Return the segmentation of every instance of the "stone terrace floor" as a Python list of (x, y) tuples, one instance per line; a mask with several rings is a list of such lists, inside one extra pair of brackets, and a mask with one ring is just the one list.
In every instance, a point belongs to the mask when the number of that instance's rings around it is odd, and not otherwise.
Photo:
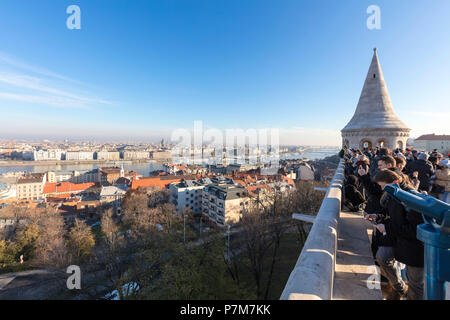
[(361, 213), (354, 213), (342, 211), (340, 215), (338, 241), (336, 257), (336, 263), (333, 300), (382, 300), (383, 296), (379, 281), (380, 277), (374, 262), (370, 246), (370, 241), (373, 228), (363, 217)]

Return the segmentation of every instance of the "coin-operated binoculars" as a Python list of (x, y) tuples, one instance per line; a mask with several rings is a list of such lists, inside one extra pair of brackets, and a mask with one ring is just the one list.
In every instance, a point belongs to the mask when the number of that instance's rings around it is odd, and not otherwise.
[(446, 281), (450, 281), (450, 205), (435, 198), (415, 191), (404, 191), (396, 184), (385, 185), (384, 191), (403, 203), (407, 210), (414, 210), (423, 214), (425, 222), (417, 227), (417, 238), (425, 244), (424, 260), (425, 286), (424, 295), (426, 300), (444, 300), (446, 293)]

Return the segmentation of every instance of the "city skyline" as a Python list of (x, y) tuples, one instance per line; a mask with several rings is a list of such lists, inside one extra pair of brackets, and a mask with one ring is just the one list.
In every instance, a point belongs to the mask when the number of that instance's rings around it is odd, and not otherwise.
[(377, 47), (396, 114), (412, 129), (411, 138), (430, 133), (447, 134), (449, 114), (448, 109), (449, 93), (445, 86), (450, 67), (448, 60), (450, 45), (442, 40), (450, 24), (444, 17), (449, 3), (438, 1), (433, 4), (424, 4), (419, 1), (404, 3), (377, 2), (381, 9), (381, 30), (369, 30), (366, 25), (368, 1), (350, 1), (345, 4), (332, 3), (326, 5), (286, 1), (276, 6), (268, 1), (179, 3), (175, 4), (158, 1), (122, 5), (117, 3), (78, 1), (82, 15), (82, 30), (69, 30), (66, 26), (66, 9), (72, 1), (30, 3), (26, 13), (14, 1), (3, 1), (0, 7), (2, 47), (0, 51), (0, 111), (2, 115), (0, 134), (3, 138), (80, 139), (134, 141), (156, 141), (169, 138), (172, 131), (178, 128), (192, 128), (194, 121), (202, 120), (206, 125), (224, 130), (229, 128), (256, 129), (271, 127), (280, 128), (280, 145), (341, 145), (340, 131), (355, 110), (374, 47)]

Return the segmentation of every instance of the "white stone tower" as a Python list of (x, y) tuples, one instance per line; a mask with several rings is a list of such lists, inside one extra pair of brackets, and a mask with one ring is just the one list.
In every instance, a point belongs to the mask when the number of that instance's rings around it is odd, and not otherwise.
[(392, 149), (400, 148), (405, 149), (410, 130), (397, 116), (394, 111), (379, 61), (376, 48), (375, 47), (373, 57), (355, 113), (350, 121), (341, 131), (344, 146), (357, 149), (370, 148), (377, 146), (383, 146)]

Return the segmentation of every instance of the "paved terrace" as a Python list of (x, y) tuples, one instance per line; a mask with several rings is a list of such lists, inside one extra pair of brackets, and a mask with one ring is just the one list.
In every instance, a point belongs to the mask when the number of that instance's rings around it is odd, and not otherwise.
[(309, 235), (304, 247), (281, 296), (280, 300), (382, 300), (382, 294), (379, 281), (379, 274), (374, 264), (370, 247), (370, 241), (372, 226), (366, 222), (361, 214), (355, 214), (341, 211), (341, 188), (343, 184), (344, 172), (342, 160), (337, 169)]

